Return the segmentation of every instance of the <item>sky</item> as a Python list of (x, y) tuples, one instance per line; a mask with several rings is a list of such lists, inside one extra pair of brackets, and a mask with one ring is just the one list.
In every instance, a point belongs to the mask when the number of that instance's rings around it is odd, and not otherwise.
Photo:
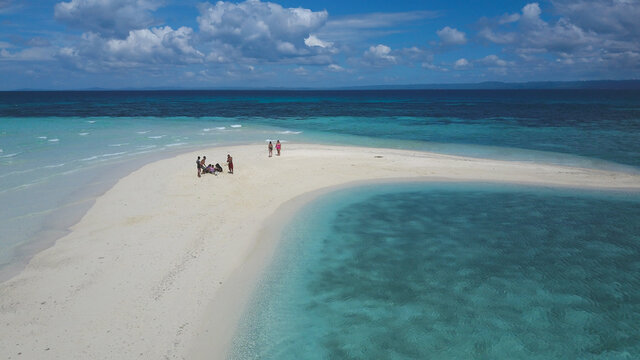
[(640, 0), (557, 0), (543, 1), (495, 0), (491, 1), (419, 0), (276, 0), (272, 2), (256, 0), (207, 2), (186, 0), (72, 0), (68, 1), (0, 0), (0, 90), (24, 89), (147, 88), (233, 88), (272, 87), (317, 88), (351, 86), (450, 83), (551, 81), (640, 79)]

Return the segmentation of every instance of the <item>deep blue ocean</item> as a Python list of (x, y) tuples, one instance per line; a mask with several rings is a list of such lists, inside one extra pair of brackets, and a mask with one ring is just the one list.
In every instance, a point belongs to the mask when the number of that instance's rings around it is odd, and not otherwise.
[[(343, 358), (518, 359), (640, 359), (640, 201), (638, 194), (495, 186), (488, 184), (406, 184), (347, 189), (314, 202), (291, 224), (236, 337), (234, 359)], [(122, 175), (150, 161), (199, 148), (276, 140), (369, 146), (432, 151), (450, 154), (638, 172), (640, 168), (640, 90), (397, 90), (393, 91), (98, 91), (76, 92), (0, 92), (0, 268), (30, 256), (31, 245), (46, 237), (55, 238), (103, 191)]]
[[(167, 118), (177, 127), (186, 129), (197, 123), (203, 127), (235, 122), (245, 125), (261, 125), (321, 133), (331, 140), (336, 134), (351, 136), (368, 137), (363, 142), (382, 139), (412, 141), (418, 143), (405, 145), (429, 149), (443, 149), (449, 152), (482, 152), (509, 157), (503, 148), (509, 148), (515, 158), (527, 157), (517, 150), (522, 149), (579, 156), (640, 167), (640, 90), (413, 90), (373, 91), (137, 91), (53, 92), (0, 92), (0, 117), (2, 121), (3, 143), (10, 140), (11, 127), (23, 128), (33, 121), (53, 118), (58, 127), (75, 126), (88, 132), (81, 119), (97, 117), (111, 121), (109, 127), (127, 126), (130, 120), (145, 120), (167, 126)], [(5, 145), (4, 154), (13, 151), (9, 145)], [(469, 146), (489, 147), (469, 150)]]

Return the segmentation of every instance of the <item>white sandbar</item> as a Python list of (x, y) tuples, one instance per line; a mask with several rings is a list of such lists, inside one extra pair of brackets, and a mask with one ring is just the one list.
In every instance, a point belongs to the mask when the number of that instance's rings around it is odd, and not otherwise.
[[(265, 261), (272, 250), (266, 240), (297, 206), (294, 199), (307, 200), (324, 189), (355, 182), (399, 179), (504, 182), (554, 186), (640, 190), (640, 175), (531, 163), (478, 159), (411, 151), (302, 144), (285, 144), (282, 157), (267, 158), (266, 146), (262, 144), (208, 149), (151, 163), (123, 178), (100, 198), (66, 236), (58, 240), (55, 245), (35, 255), (20, 274), (0, 285), (0, 356), (14, 359), (143, 359), (221, 358), (234, 330), (234, 321), (245, 303), (252, 282), (259, 273), (242, 270)], [(223, 164), (227, 153), (233, 154), (236, 173), (196, 177), (195, 157), (199, 154)], [(282, 220), (272, 216), (282, 212)]]

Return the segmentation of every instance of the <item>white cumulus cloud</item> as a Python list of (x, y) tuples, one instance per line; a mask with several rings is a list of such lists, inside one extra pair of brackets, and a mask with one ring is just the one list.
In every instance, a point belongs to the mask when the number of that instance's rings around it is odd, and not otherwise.
[(90, 31), (106, 36), (113, 36), (121, 38), (126, 37), (130, 30), (141, 29), (146, 28), (154, 23), (151, 13), (157, 9), (161, 4), (161, 0), (72, 0), (68, 2), (61, 2), (56, 4), (54, 10), (55, 18), (73, 27), (79, 28), (84, 31)]
[[(522, 9), (520, 14), (513, 14), (508, 16), (512, 21), (504, 22), (504, 16), (497, 21), (498, 27), (493, 27), (487, 26), (480, 30), (479, 34), (482, 38), (498, 44), (512, 44), (517, 47), (522, 48), (555, 48), (565, 52), (566, 48), (580, 46), (584, 41), (587, 34), (580, 28), (561, 18), (554, 24), (547, 23), (539, 16), (543, 13), (538, 3), (531, 3), (525, 5)], [(519, 29), (508, 31), (500, 31), (500, 26), (512, 22), (516, 23)]]
[(197, 63), (203, 61), (204, 55), (191, 45), (193, 30), (187, 27), (182, 27), (175, 30), (168, 26), (155, 28), (136, 30), (131, 31), (126, 39), (106, 39), (95, 33), (87, 33), (83, 35), (83, 40), (77, 48), (63, 48), (58, 55), (61, 59), (69, 61), (79, 67), (89, 71), (97, 71), (105, 67), (113, 68), (142, 66), (146, 64), (184, 64)]
[(470, 65), (469, 61), (468, 60), (464, 58), (459, 58), (461, 59), (456, 60), (454, 64), (454, 68), (457, 69), (464, 69), (469, 67)]
[(200, 5), (200, 14), (198, 21), (201, 34), (205, 39), (211, 42), (212, 48), (225, 48), (228, 56), (236, 58), (240, 57), (273, 61), (277, 61), (288, 58), (303, 57), (309, 58), (322, 53), (325, 47), (329, 47), (330, 43), (322, 41), (311, 34), (324, 25), (328, 17), (327, 11), (314, 11), (302, 8), (285, 8), (278, 4), (256, 0), (248, 0), (240, 3), (236, 3), (219, 1), (215, 4), (205, 3)]
[(450, 70), (445, 67), (437, 65), (430, 61), (428, 62), (423, 62), (421, 65), (422, 68), (434, 71), (444, 72), (448, 72)]
[(537, 21), (541, 13), (542, 13), (538, 3), (531, 3), (526, 5), (525, 5), (522, 10), (522, 17), (524, 20)]
[(12, 52), (9, 51), (5, 48), (0, 47), (0, 60), (25, 61), (46, 61), (53, 60), (55, 57), (56, 49), (49, 47), (40, 47), (26, 48), (18, 51)]
[(551, 0), (554, 6), (558, 12), (575, 24), (586, 30), (592, 30), (598, 33), (605, 34), (610, 34), (619, 39), (624, 37), (637, 40), (640, 35), (640, 4), (637, 0)]
[(111, 39), (106, 42), (105, 49), (110, 56), (116, 58), (136, 60), (140, 62), (148, 61), (153, 62), (196, 62), (203, 55), (189, 44), (189, 42), (194, 30), (185, 26), (174, 31), (170, 26), (163, 27), (131, 31), (126, 39), (122, 40), (118, 39)]
[[(623, 78), (640, 71), (640, 20), (640, 3), (636, 0), (550, 0), (550, 17), (545, 16), (546, 10), (536, 2), (526, 4), (518, 14), (507, 14), (495, 19), (480, 19), (481, 28), (478, 33), (479, 37), (495, 44), (503, 45), (503, 52), (517, 55), (523, 73), (532, 74), (539, 72), (561, 74), (565, 77), (569, 74), (591, 77), (596, 73), (601, 77)], [(493, 71), (515, 65), (512, 60), (504, 65), (491, 57), (474, 61), (487, 66)]]
[(520, 18), (520, 14), (516, 13), (514, 14), (506, 14), (501, 17), (500, 18), (498, 22), (500, 23), (498, 24), (504, 24), (513, 23), (519, 20)]
[(537, 2), (527, 4), (522, 8), (520, 14), (505, 15), (493, 24), (486, 25), (478, 33), (480, 37), (497, 44), (506, 45), (506, 49), (518, 54), (523, 60), (533, 62), (545, 61), (544, 56), (552, 55), (556, 57), (556, 63), (568, 65), (579, 65), (585, 69), (589, 66), (593, 68), (609, 69), (622, 66), (631, 69), (640, 69), (640, 63), (634, 63), (640, 55), (640, 15), (640, 2), (633, 0), (553, 0), (554, 14), (559, 15), (556, 20), (548, 21), (542, 17), (543, 11)]
[(381, 67), (396, 64), (397, 60), (395, 56), (391, 55), (391, 47), (381, 44), (375, 46), (371, 46), (368, 50), (366, 50), (363, 56), (365, 63), (371, 66)]
[(328, 70), (334, 72), (342, 72), (347, 70), (343, 68), (343, 67), (336, 64), (331, 64), (327, 66)]
[(461, 45), (467, 43), (466, 34), (454, 28), (447, 26), (437, 31), (437, 34), (441, 40), (443, 44), (448, 45)]
[(333, 44), (334, 43), (321, 40), (316, 36), (312, 34), (308, 37), (309, 38), (304, 39), (305, 44), (310, 47), (314, 47), (329, 48), (333, 46)]
[(493, 66), (504, 67), (509, 65), (510, 64), (506, 61), (498, 57), (497, 55), (492, 54), (476, 61), (482, 64), (489, 66)]

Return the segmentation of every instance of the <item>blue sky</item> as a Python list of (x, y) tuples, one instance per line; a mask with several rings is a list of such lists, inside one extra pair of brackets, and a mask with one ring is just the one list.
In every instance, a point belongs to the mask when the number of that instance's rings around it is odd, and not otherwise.
[(411, 1), (371, 0), (367, 1), (303, 0), (220, 2), (165, 0), (78, 0), (60, 1), (0, 0), (0, 90), (26, 88), (71, 89), (95, 87), (112, 88), (172, 87), (205, 88), (281, 86), (288, 87), (323, 87), (386, 84), (447, 83), (493, 81), (590, 80), (599, 79), (638, 79), (640, 75), (640, 0), (462, 1), (457, 0)]

